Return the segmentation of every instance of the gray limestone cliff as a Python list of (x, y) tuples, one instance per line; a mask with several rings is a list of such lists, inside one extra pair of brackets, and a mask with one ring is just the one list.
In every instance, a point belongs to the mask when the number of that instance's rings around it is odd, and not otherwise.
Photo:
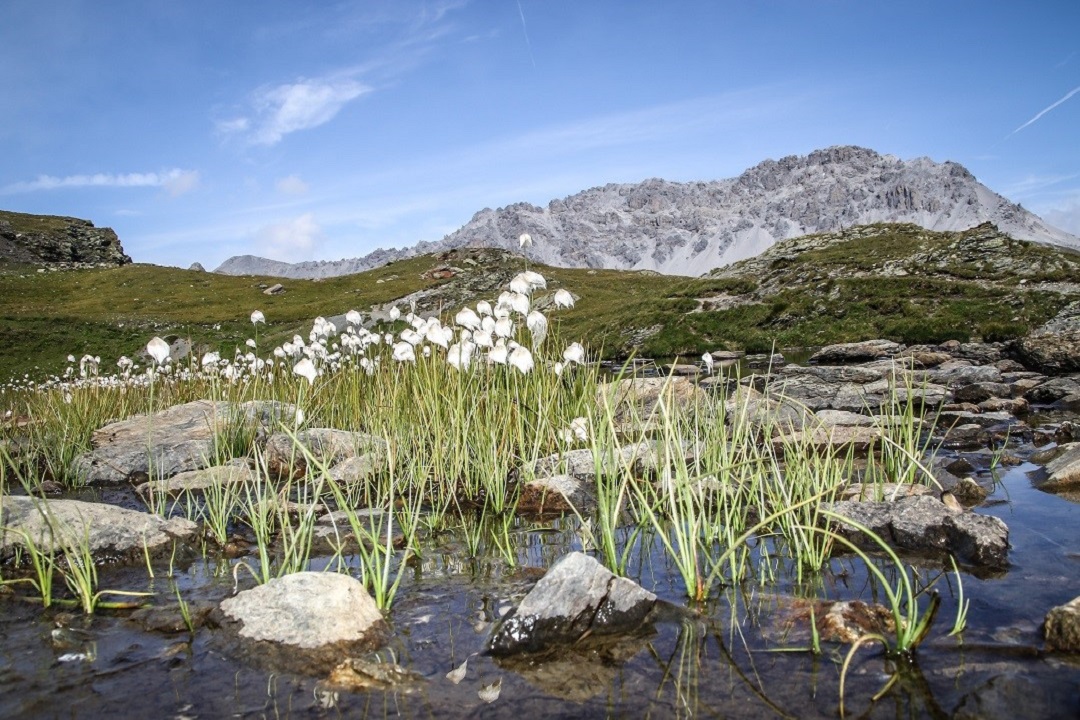
[(69, 217), (37, 215), (5, 211), (0, 211), (0, 262), (64, 267), (117, 266), (132, 263), (131, 258), (125, 254), (117, 234), (111, 228), (97, 228), (90, 221)]

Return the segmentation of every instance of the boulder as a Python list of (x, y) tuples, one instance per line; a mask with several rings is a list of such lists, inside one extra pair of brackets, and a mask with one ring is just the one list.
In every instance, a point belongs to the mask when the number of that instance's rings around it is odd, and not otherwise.
[(328, 428), (311, 428), (296, 432), (295, 439), (287, 433), (276, 433), (269, 438), (265, 446), (264, 455), (267, 470), (271, 475), (301, 477), (307, 473), (307, 461), (303, 448), (315, 459), (330, 468), (349, 458), (368, 456), (374, 462), (385, 455), (386, 441), (375, 436), (360, 432), (353, 432)]
[(1080, 301), (1074, 301), (1049, 322), (1013, 344), (1012, 350), (1025, 365), (1046, 373), (1080, 372)]
[(291, 419), (295, 413), (293, 405), (264, 401), (251, 401), (240, 404), (216, 401), (197, 400), (148, 415), (137, 415), (122, 421), (111, 423), (94, 432), (91, 439), (92, 450), (74, 459), (74, 468), (83, 481), (90, 484), (116, 484), (128, 481), (167, 478), (182, 472), (205, 468), (215, 464), (215, 435), (228, 430), (236, 423), (248, 424), (257, 434), (275, 426), (285, 419)]
[(142, 556), (145, 551), (153, 555), (162, 553), (176, 542), (193, 541), (198, 529), (197, 524), (184, 518), (166, 519), (150, 513), (126, 509), (107, 504), (64, 499), (48, 500), (23, 496), (1, 496), (0, 501), (0, 560), (8, 558), (19, 548), (26, 548), (26, 535), (41, 549), (59, 552), (64, 548), (75, 548), (85, 541), (98, 562), (109, 560), (130, 560)]
[(554, 513), (575, 512), (585, 515), (596, 508), (596, 489), (595, 482), (581, 479), (573, 475), (562, 474), (539, 478), (525, 483), (522, 487), (516, 508), (518, 513)]
[[(829, 504), (829, 509), (866, 527), (895, 549), (934, 554), (950, 553), (962, 561), (977, 565), (998, 568), (1007, 566), (1008, 528), (999, 518), (967, 512), (953, 512), (935, 497), (927, 495), (901, 497), (895, 501), (841, 501)], [(852, 526), (841, 523), (838, 530), (860, 546), (873, 549), (876, 543)]]
[[(617, 450), (609, 452), (602, 451), (602, 457), (595, 458), (592, 449), (586, 448), (554, 454), (540, 458), (525, 469), (526, 477), (539, 478), (548, 478), (560, 475), (568, 475), (581, 480), (595, 480), (598, 468), (602, 475), (614, 475), (624, 469), (628, 469), (635, 475), (652, 475), (668, 465), (660, 455), (657, 443), (650, 441), (621, 445)], [(693, 460), (694, 455), (693, 448), (684, 448), (683, 461)], [(669, 458), (673, 462), (677, 458)]]
[(498, 656), (527, 652), (534, 653), (577, 642), (586, 636), (613, 635), (638, 631), (647, 625), (647, 619), (657, 602), (656, 596), (627, 579), (615, 576), (592, 557), (575, 551), (563, 557), (540, 579), (515, 610), (511, 611), (498, 626), (487, 644), (487, 653)]
[(902, 346), (892, 341), (879, 339), (861, 342), (838, 344), (825, 347), (813, 354), (808, 361), (812, 364), (841, 364), (865, 362), (895, 356), (902, 350)]
[(1023, 397), (1032, 403), (1049, 404), (1054, 403), (1072, 395), (1080, 393), (1080, 381), (1072, 377), (1059, 377), (1047, 380), (1032, 387), (1023, 393)]
[(857, 453), (865, 453), (881, 441), (882, 433), (879, 428), (862, 426), (833, 426), (807, 429), (785, 433), (773, 439), (774, 451), (780, 453), (788, 449), (798, 450), (808, 448), (818, 452), (827, 451), (842, 453), (850, 449)]
[(1049, 611), (1045, 619), (1044, 628), (1047, 649), (1066, 652), (1080, 653), (1080, 596), (1065, 604), (1054, 608)]
[(954, 360), (938, 366), (930, 370), (923, 371), (923, 375), (929, 382), (954, 388), (980, 382), (989, 382), (996, 383), (1001, 382), (1002, 374), (996, 367), (973, 365), (969, 362), (960, 360)]
[(378, 608), (361, 582), (347, 575), (328, 572), (301, 572), (274, 579), (222, 601), (220, 608), (227, 629), (236, 631), (245, 650), (262, 664), (289, 669), (306, 674), (328, 672), (347, 658), (376, 649), (385, 643), (389, 635), (389, 629)]

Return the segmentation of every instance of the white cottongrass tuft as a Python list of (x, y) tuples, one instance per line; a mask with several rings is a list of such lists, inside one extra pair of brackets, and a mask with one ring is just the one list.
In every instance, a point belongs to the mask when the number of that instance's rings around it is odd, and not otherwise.
[(559, 308), (573, 308), (575, 304), (575, 301), (572, 294), (568, 291), (564, 289), (560, 289), (555, 292), (553, 299), (554, 305)]
[(509, 355), (508, 360), (508, 364), (516, 368), (523, 374), (527, 374), (534, 368), (534, 360), (531, 352), (523, 346), (517, 346)]
[(401, 341), (393, 345), (392, 357), (396, 362), (415, 362), (416, 358), (414, 345), (406, 341)]
[(146, 347), (147, 353), (153, 358), (156, 363), (161, 364), (170, 356), (170, 348), (169, 344), (159, 337), (154, 336), (148, 343)]
[(539, 346), (543, 341), (547, 334), (548, 330), (548, 322), (545, 316), (538, 311), (531, 311), (526, 318), (526, 324), (532, 336), (532, 343), (534, 348)]
[(259, 310), (256, 310), (251, 313), (250, 320), (253, 324), (266, 323), (265, 317), (263, 312)]
[(293, 370), (294, 373), (308, 380), (310, 386), (313, 384), (318, 372), (312, 361), (308, 358), (304, 358), (294, 365)]
[(529, 233), (522, 233), (519, 237), (519, 248), (524, 249), (532, 246), (533, 240)]
[(574, 342), (564, 350), (563, 357), (567, 364), (571, 364), (575, 363), (579, 364), (583, 364), (585, 360), (585, 351), (583, 346), (579, 342)]

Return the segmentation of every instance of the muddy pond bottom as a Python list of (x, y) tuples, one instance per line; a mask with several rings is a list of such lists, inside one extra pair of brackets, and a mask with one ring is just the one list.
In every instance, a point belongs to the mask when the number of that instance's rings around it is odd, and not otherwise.
[[(516, 521), (512, 556), (492, 542), (471, 558), (463, 534), (445, 531), (429, 537), (424, 555), (410, 561), (388, 619), (394, 633), (391, 644), (366, 660), (407, 670), (384, 686), (355, 691), (334, 689), (319, 678), (278, 672), (238, 653), (209, 624), (190, 632), (169, 627), (178, 589), (197, 617), (234, 592), (233, 561), (212, 556), (169, 569), (134, 567), (103, 569), (100, 586), (155, 592), (154, 611), (103, 611), (91, 617), (0, 597), (0, 718), (412, 717), (569, 718), (621, 717), (837, 718), (841, 669), (849, 646), (826, 643), (813, 655), (808, 625), (798, 621), (801, 597), (881, 602), (863, 562), (854, 556), (835, 557), (827, 571), (795, 583), (793, 571), (779, 566), (772, 581), (729, 588), (692, 612), (601, 645), (587, 643), (544, 658), (505, 660), (485, 656), (482, 651), (496, 624), (559, 557), (580, 547), (575, 517), (539, 523)], [(1080, 656), (1044, 653), (1040, 626), (1047, 610), (1080, 594), (1079, 505), (1032, 488), (1028, 474), (1037, 468), (1026, 464), (1004, 471), (993, 495), (977, 512), (999, 516), (1010, 526), (1010, 568), (990, 576), (962, 573), (963, 593), (971, 602), (967, 628), (959, 638), (948, 635), (959, 601), (956, 577), (939, 566), (915, 567), (915, 576), (941, 594), (943, 604), (929, 636), (882, 699), (872, 700), (897, 668), (870, 643), (853, 656), (843, 692), (848, 716), (879, 718), (1013, 717), (1070, 718), (1080, 717)], [(680, 577), (657, 541), (639, 540), (630, 556), (627, 575), (665, 600), (685, 607)]]

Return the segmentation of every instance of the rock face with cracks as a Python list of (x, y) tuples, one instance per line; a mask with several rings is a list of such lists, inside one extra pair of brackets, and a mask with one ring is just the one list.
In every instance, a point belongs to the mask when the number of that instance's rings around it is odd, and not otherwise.
[(657, 601), (656, 596), (627, 579), (615, 576), (594, 559), (582, 553), (573, 552), (560, 559), (524, 598), (519, 606), (504, 619), (489, 641), (487, 649), (491, 655), (509, 655), (526, 652), (533, 653), (576, 642), (587, 635), (610, 635), (633, 631), (642, 627)]

